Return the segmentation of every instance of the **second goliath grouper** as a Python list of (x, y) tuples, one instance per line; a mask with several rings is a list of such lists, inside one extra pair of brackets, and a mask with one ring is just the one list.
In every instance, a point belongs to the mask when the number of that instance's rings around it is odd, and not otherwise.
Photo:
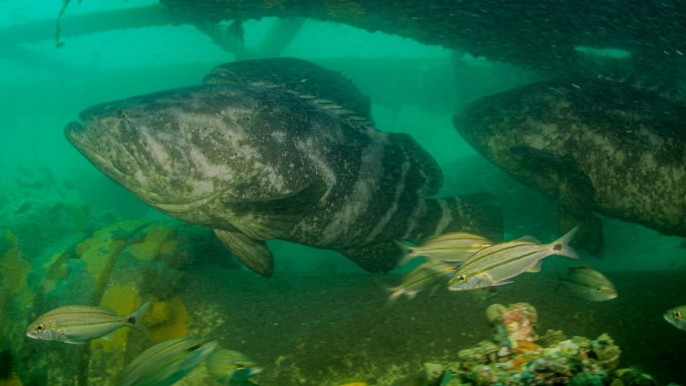
[(686, 105), (666, 95), (633, 86), (626, 82), (617, 82), (597, 79), (540, 82), (484, 98), (474, 103), (454, 119), (455, 128), (477, 151), (516, 180), (544, 194), (559, 199), (559, 222), (563, 232), (581, 224), (578, 238), (581, 246), (591, 253), (599, 253), (603, 241), (601, 220), (596, 213), (643, 225), (667, 235), (686, 236), (686, 115)]
[(406, 240), (417, 243), (446, 232), (465, 231), (483, 235), (493, 240), (502, 239), (502, 219), (500, 209), (485, 195), (431, 199), (425, 197), (436, 194), (442, 185), (442, 173), (435, 160), (408, 135), (380, 132), (369, 123), (326, 103), (317, 103), (285, 87), (241, 84), (213, 84), (164, 91), (94, 106), (80, 113), (83, 124), (73, 122), (66, 127), (66, 135), (70, 142), (100, 170), (153, 207), (183, 221), (212, 228), (223, 243), (249, 268), (265, 276), (273, 274), (273, 258), (265, 240), (279, 239), (340, 252), (370, 272), (387, 271), (395, 267), (401, 253), (393, 240)]

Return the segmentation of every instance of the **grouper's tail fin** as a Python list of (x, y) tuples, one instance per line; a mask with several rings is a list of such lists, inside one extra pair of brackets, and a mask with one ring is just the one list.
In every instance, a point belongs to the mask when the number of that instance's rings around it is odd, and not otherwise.
[(480, 193), (435, 199), (426, 199), (427, 211), (422, 221), (422, 225), (417, 227), (417, 233), (408, 239), (416, 243), (444, 234), (454, 232), (465, 232), (475, 234), (490, 240), (495, 243), (503, 241), (504, 228), (502, 210), (500, 205), (491, 193)]

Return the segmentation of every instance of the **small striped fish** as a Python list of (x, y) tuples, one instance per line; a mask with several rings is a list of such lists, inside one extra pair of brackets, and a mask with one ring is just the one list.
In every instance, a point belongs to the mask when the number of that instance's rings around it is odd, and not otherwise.
[(616, 298), (618, 295), (613, 283), (601, 273), (588, 266), (571, 266), (567, 268), (565, 275), (560, 277), (561, 281), (576, 294), (586, 300), (592, 302), (596, 302), (610, 300)]
[(682, 305), (684, 306), (676, 307), (667, 311), (663, 315), (664, 319), (669, 323), (673, 325), (681, 330), (686, 331), (686, 305)]
[(404, 276), (402, 282), (397, 286), (389, 289), (392, 293), (388, 301), (392, 302), (405, 293), (411, 300), (415, 297), (417, 293), (433, 286), (437, 289), (441, 285), (445, 285), (448, 279), (456, 270), (455, 263), (445, 262), (433, 259), (429, 259), (428, 261), (418, 266)]
[(494, 245), (478, 252), (461, 265), (448, 283), (449, 289), (453, 291), (468, 290), (506, 284), (511, 283), (504, 281), (525, 272), (538, 272), (540, 268), (540, 262), (543, 258), (553, 255), (560, 255), (572, 258), (579, 258), (575, 251), (568, 245), (578, 230), (577, 226), (561, 238), (549, 244), (540, 244), (529, 238), (524, 238)]
[(113, 311), (104, 308), (87, 306), (80, 306), (76, 305), (60, 307), (41, 316), (29, 325), (26, 330), (26, 336), (35, 339), (62, 342), (72, 344), (85, 344), (88, 340), (104, 336), (122, 327), (131, 327), (149, 337), (148, 329), (141, 323), (141, 319), (152, 303), (147, 302), (129, 315), (123, 316), (116, 315)]
[(187, 337), (183, 337), (164, 341), (153, 346), (143, 352), (123, 369), (118, 378), (120, 386), (167, 386), (173, 384), (182, 378), (192, 370), (210, 354), (217, 347), (217, 342), (209, 339), (199, 339)]
[(475, 253), (492, 245), (491, 241), (483, 237), (467, 233), (460, 233), (459, 232), (445, 234), (432, 239), (420, 246), (416, 247), (409, 246), (403, 243), (396, 243), (404, 250), (404, 255), (398, 264), (400, 267), (418, 256), (422, 256), (448, 262), (464, 262)]
[(226, 349), (222, 349), (213, 352), (208, 358), (206, 365), (210, 374), (216, 379), (221, 382), (231, 384), (246, 381), (250, 378), (258, 374), (262, 371), (262, 367), (253, 359), (239, 352)]

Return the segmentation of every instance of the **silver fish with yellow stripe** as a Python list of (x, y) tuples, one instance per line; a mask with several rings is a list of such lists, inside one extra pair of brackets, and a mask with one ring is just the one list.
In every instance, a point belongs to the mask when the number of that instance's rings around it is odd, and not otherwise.
[(85, 344), (88, 340), (102, 337), (122, 327), (131, 327), (149, 337), (148, 330), (140, 321), (151, 305), (147, 302), (130, 314), (123, 316), (116, 315), (113, 311), (105, 308), (75, 305), (60, 307), (41, 316), (31, 323), (26, 330), (26, 336), (33, 339), (56, 341), (72, 344)]
[(225, 349), (213, 351), (208, 358), (206, 366), (209, 372), (214, 378), (223, 383), (235, 384), (246, 381), (262, 371), (262, 367), (253, 359), (246, 355), (236, 351)]
[(525, 272), (539, 272), (541, 260), (552, 255), (560, 255), (572, 258), (579, 258), (576, 252), (569, 246), (569, 242), (573, 239), (579, 228), (576, 227), (559, 239), (549, 244), (539, 244), (532, 238), (528, 237), (494, 245), (478, 252), (460, 266), (448, 283), (448, 288), (453, 291), (468, 290), (512, 283), (506, 280)]
[(390, 288), (391, 294), (388, 302), (393, 302), (403, 294), (407, 295), (411, 300), (420, 292), (430, 287), (435, 286), (434, 291), (439, 287), (445, 284), (449, 278), (456, 270), (455, 263), (445, 262), (434, 259), (429, 259), (428, 261), (418, 266), (404, 276), (402, 281), (397, 287)]
[(404, 255), (398, 264), (400, 267), (418, 256), (422, 256), (448, 262), (464, 262), (475, 253), (492, 245), (491, 241), (483, 237), (468, 233), (456, 232), (442, 235), (432, 239), (422, 245), (415, 247), (399, 242), (397, 244), (403, 249)]
[(673, 308), (667, 311), (663, 314), (664, 319), (669, 323), (673, 325), (682, 331), (686, 331), (686, 305)]
[(618, 295), (614, 285), (610, 280), (601, 273), (594, 269), (588, 266), (583, 265), (581, 266), (572, 266), (568, 267), (566, 273), (560, 279), (567, 287), (577, 295), (586, 300), (592, 302), (597, 302), (615, 299)]
[(208, 357), (211, 352), (215, 349), (218, 343), (212, 340), (183, 337), (164, 341), (153, 346), (143, 352), (123, 369), (120, 374), (118, 380), (120, 386), (167, 386), (173, 384), (182, 378)]

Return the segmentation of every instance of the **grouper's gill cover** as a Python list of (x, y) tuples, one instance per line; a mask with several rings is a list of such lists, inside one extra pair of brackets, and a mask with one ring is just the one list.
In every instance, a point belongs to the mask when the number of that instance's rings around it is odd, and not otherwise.
[[(212, 228), (223, 243), (249, 268), (265, 276), (272, 275), (273, 259), (264, 240), (276, 238), (320, 248), (337, 250), (371, 272), (388, 271), (394, 267), (401, 253), (393, 241), (398, 239), (416, 242), (446, 232), (467, 230), (499, 241), (502, 237), (502, 221), (500, 209), (487, 194), (431, 200), (423, 196), (439, 191), (443, 176), (434, 159), (408, 135), (379, 132), (368, 123), (353, 121), (281, 89), (239, 84), (221, 84), (176, 89), (142, 96), (91, 108), (81, 115), (86, 128), (72, 123), (67, 128), (67, 137), (95, 166), (154, 207), (178, 219)], [(113, 167), (118, 161), (106, 159), (112, 154), (99, 154), (89, 143), (99, 131), (108, 132), (123, 124), (137, 134), (116, 137), (138, 162), (139, 169), (131, 176)], [(117, 109), (102, 106), (123, 106), (126, 113), (120, 116)], [(115, 141), (111, 135), (98, 140)]]

